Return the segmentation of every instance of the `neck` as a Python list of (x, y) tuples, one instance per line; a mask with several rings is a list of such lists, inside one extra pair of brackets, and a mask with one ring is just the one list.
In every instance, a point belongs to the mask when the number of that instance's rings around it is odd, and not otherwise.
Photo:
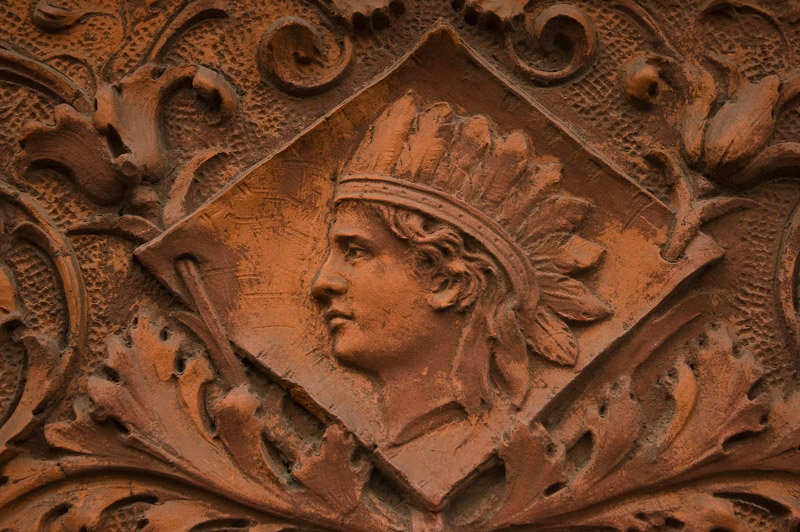
[[(404, 359), (407, 363), (379, 376), (383, 397), (388, 432), (387, 438), (391, 445), (402, 444), (451, 421), (465, 417), (464, 409), (457, 403), (452, 381), (452, 360), (456, 347), (447, 345), (448, 353), (437, 352), (411, 353)], [(415, 360), (421, 360), (429, 363), (416, 365), (409, 363)]]

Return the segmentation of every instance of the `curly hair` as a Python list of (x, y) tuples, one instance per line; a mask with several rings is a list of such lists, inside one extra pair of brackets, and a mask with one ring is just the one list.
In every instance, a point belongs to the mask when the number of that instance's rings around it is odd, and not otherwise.
[(448, 224), (430, 216), (398, 206), (375, 202), (361, 202), (368, 210), (382, 220), (394, 236), (408, 244), (413, 255), (416, 269), (419, 274), (439, 283), (439, 288), (446, 288), (453, 284), (458, 284), (460, 292), (455, 304), (455, 309), (463, 313), (474, 307), (479, 298), (491, 300), (497, 299), (507, 292), (506, 280), (496, 262), (477, 240)]

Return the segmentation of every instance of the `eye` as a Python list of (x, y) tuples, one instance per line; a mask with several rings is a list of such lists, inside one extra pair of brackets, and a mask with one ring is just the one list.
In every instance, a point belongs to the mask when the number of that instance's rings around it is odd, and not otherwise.
[(344, 250), (345, 260), (351, 262), (362, 259), (368, 258), (372, 255), (368, 250), (352, 242), (347, 244)]

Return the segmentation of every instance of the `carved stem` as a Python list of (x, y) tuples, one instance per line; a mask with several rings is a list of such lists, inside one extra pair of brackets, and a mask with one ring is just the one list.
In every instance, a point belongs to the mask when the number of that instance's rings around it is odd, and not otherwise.
[(224, 381), (232, 387), (247, 383), (247, 378), (241, 365), (232, 349), (204, 286), (198, 266), (194, 258), (186, 257), (177, 260), (175, 267), (191, 296), (196, 309), (203, 321), (214, 344), (208, 346), (210, 355), (215, 366), (220, 373)]
[(58, 71), (34, 59), (10, 50), (3, 49), (0, 43), (0, 81), (10, 81), (33, 89), (61, 103), (71, 104), (81, 111), (89, 110), (91, 106), (91, 100), (73, 81)]

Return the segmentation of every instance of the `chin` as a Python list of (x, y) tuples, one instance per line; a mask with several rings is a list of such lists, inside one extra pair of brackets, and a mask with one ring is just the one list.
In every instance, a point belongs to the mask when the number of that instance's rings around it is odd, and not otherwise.
[(364, 371), (369, 371), (373, 369), (375, 357), (370, 351), (361, 346), (346, 342), (341, 339), (335, 339), (333, 347), (333, 354), (337, 361), (345, 366)]
[(345, 340), (335, 337), (333, 344), (333, 356), (341, 363), (347, 365), (357, 365), (358, 361), (362, 360), (364, 352)]

